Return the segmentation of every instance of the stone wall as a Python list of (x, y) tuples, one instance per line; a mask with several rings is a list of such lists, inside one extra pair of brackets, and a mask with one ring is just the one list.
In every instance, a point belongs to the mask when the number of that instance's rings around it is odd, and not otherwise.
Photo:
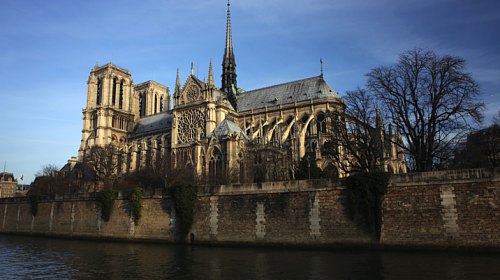
[(115, 200), (110, 220), (106, 222), (101, 219), (100, 210), (94, 200), (49, 201), (43, 201), (39, 203), (37, 216), (33, 217), (30, 208), (30, 204), (22, 200), (0, 202), (0, 217), (4, 219), (0, 225), (0, 232), (55, 236), (116, 239), (134, 239), (163, 240), (167, 241), (172, 240), (172, 224), (169, 211), (172, 207), (166, 204), (170, 201), (158, 198), (149, 198), (142, 201), (143, 210), (139, 225), (135, 225), (129, 214), (128, 201), (120, 199)]
[[(345, 203), (345, 189), (336, 181), (306, 181), (278, 182), (224, 186), (203, 189), (196, 205), (194, 221), (190, 235), (196, 242), (284, 244), (312, 245), (331, 244), (368, 244), (372, 242), (372, 238), (362, 223), (352, 222), (346, 211)], [(153, 240), (173, 242), (175, 238), (175, 212), (171, 198), (156, 197), (143, 198), (140, 223), (136, 226), (130, 216), (127, 200), (116, 199), (109, 222), (101, 220), (100, 211), (96, 202), (90, 198), (73, 199), (68, 201), (43, 201), (39, 203), (37, 217), (32, 217), (28, 200), (18, 199), (4, 200), (0, 202), (0, 217), (5, 220), (0, 228), (0, 232), (73, 237), (118, 239)]]
[[(449, 247), (477, 247), (500, 248), (500, 174), (498, 170), (475, 170), (398, 175), (392, 178), (383, 202), (383, 217), (380, 243), (373, 240), (365, 225), (357, 219), (352, 220), (347, 213), (346, 190), (339, 181), (320, 180), (277, 182), (210, 187), (202, 189), (195, 209), (194, 222), (188, 239), (198, 243), (229, 244), (233, 243), (302, 246), (323, 246), (344, 245), (416, 247), (428, 246)], [(127, 200), (116, 198), (109, 223), (102, 221), (97, 203), (91, 198), (75, 198), (68, 200), (40, 201), (37, 217), (32, 217), (28, 201), (18, 198), (0, 200), (0, 232), (81, 238), (150, 240), (175, 242), (176, 216), (172, 200), (168, 197), (155, 196), (142, 199), (142, 216), (137, 226), (131, 218)]]
[(221, 193), (214, 195), (201, 197), (195, 212), (195, 222), (192, 228), (192, 233), (197, 242), (251, 243), (268, 244), (334, 245), (339, 244), (370, 244), (372, 240), (364, 225), (356, 223), (350, 219), (345, 206), (345, 189), (338, 187), (333, 187), (329, 189), (315, 189), (304, 191), (290, 191), (244, 194), (227, 194)]
[(500, 248), (500, 170), (472, 169), (470, 170), (460, 170), (409, 174), (393, 177), (383, 203), (383, 220), (380, 244), (384, 245), (401, 246), (438, 246), (461, 247), (490, 247)]

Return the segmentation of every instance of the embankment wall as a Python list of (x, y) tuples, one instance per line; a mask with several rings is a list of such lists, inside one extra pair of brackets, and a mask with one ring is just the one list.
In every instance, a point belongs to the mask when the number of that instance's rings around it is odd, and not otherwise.
[(392, 178), (383, 203), (383, 218), (380, 244), (384, 245), (405, 246), (439, 246), (500, 248), (500, 170), (476, 169), (466, 170), (431, 172), (401, 175)]
[[(319, 180), (276, 182), (223, 186), (203, 189), (199, 196), (195, 209), (194, 221), (188, 239), (199, 243), (222, 244), (260, 244), (298, 246), (347, 246), (352, 245), (410, 247), (461, 247), (500, 248), (500, 172), (493, 170), (476, 169), (472, 170), (424, 173), (393, 176), (383, 201), (381, 239), (375, 241), (363, 222), (358, 219), (351, 219), (347, 209), (347, 191), (340, 181)], [(33, 218), (28, 200), (19, 198), (0, 200), (0, 233), (57, 236), (77, 238), (143, 240), (174, 242), (176, 238), (176, 215), (173, 202), (170, 197), (153, 196), (142, 199), (142, 217), (136, 226), (131, 217), (127, 199), (115, 199), (110, 221), (106, 222), (101, 219), (99, 206), (93, 198), (87, 197), (39, 202), (37, 215)]]

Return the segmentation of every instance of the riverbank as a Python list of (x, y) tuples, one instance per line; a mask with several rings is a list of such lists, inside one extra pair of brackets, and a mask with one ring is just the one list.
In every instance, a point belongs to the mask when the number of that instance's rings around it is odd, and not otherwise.
[[(348, 210), (345, 187), (338, 181), (323, 180), (272, 182), (259, 185), (255, 184), (223, 186), (204, 189), (198, 197), (194, 213), (194, 220), (186, 241), (201, 245), (290, 247), (311, 248), (343, 248), (424, 249), (499, 251), (500, 245), (500, 178), (495, 170), (474, 169), (459, 171), (400, 175), (392, 178), (382, 204), (382, 224), (380, 241), (374, 240), (373, 235), (362, 220), (351, 217)], [(168, 196), (154, 195), (142, 198), (142, 216), (137, 225), (130, 214), (128, 199), (116, 198), (108, 223), (101, 218), (100, 206), (92, 196), (67, 198), (39, 202), (37, 216), (32, 216), (29, 202), (21, 199), (0, 199), (0, 233), (86, 239), (173, 243), (179, 239), (177, 217), (172, 199)]]

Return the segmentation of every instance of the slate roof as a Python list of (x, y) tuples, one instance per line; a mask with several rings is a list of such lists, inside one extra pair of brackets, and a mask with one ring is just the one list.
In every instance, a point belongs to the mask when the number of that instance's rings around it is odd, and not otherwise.
[(219, 138), (223, 138), (230, 135), (240, 135), (244, 138), (248, 140), (250, 140), (250, 139), (245, 133), (238, 125), (231, 121), (227, 119), (226, 119), (220, 123), (214, 130), (213, 132), (209, 134), (209, 138), (213, 133)]
[(1, 172), (0, 175), (0, 181), (6, 181), (4, 182), (11, 181), (15, 181), (15, 179), (13, 173), (3, 172)]
[(159, 131), (170, 131), (172, 127), (172, 120), (173, 118), (172, 111), (168, 111), (157, 114), (141, 118), (136, 125), (133, 132), (133, 137), (145, 134), (153, 133)]
[(277, 105), (303, 101), (311, 99), (326, 98), (324, 97), (340, 98), (338, 93), (331, 89), (322, 76), (308, 78), (263, 88), (245, 92), (237, 95), (237, 101), (238, 111), (247, 111), (247, 110), (264, 108), (266, 106), (273, 106)]

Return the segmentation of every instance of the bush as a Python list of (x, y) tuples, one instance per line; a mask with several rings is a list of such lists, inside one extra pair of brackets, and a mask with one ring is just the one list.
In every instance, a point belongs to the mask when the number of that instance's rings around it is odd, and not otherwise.
[(381, 222), (382, 215), (381, 211), (381, 207), (383, 196), (386, 192), (390, 177), (390, 173), (377, 172), (372, 173), (361, 173), (350, 176), (346, 180), (348, 191), (348, 205), (352, 218), (358, 214), (362, 216), (366, 222), (369, 229), (375, 236), (378, 240), (380, 238)]
[(103, 191), (99, 193), (98, 197), (98, 201), (101, 207), (101, 218), (106, 222), (110, 220), (110, 218), (114, 202), (113, 195), (113, 191), (110, 189), (104, 189)]
[(138, 223), (141, 217), (141, 207), (142, 209), (141, 200), (144, 195), (144, 191), (143, 189), (139, 187), (135, 187), (132, 191), (130, 195), (129, 201), (131, 209), (131, 213), (132, 217), (134, 220), (135, 225), (138, 225)]
[(298, 180), (314, 179), (318, 179), (322, 177), (322, 173), (321, 169), (317, 166), (316, 160), (309, 160), (308, 161), (307, 156), (304, 156), (299, 163), (295, 172), (295, 179)]
[(187, 236), (192, 225), (194, 212), (194, 208), (196, 203), (198, 190), (197, 186), (191, 185), (178, 185), (170, 188), (170, 193), (174, 200), (176, 213), (177, 213), (180, 237), (183, 239)]
[(33, 195), (29, 195), (28, 197), (30, 202), (30, 206), (31, 214), (34, 216), (36, 216), (38, 211), (38, 206), (40, 198), (40, 196), (35, 194)]

